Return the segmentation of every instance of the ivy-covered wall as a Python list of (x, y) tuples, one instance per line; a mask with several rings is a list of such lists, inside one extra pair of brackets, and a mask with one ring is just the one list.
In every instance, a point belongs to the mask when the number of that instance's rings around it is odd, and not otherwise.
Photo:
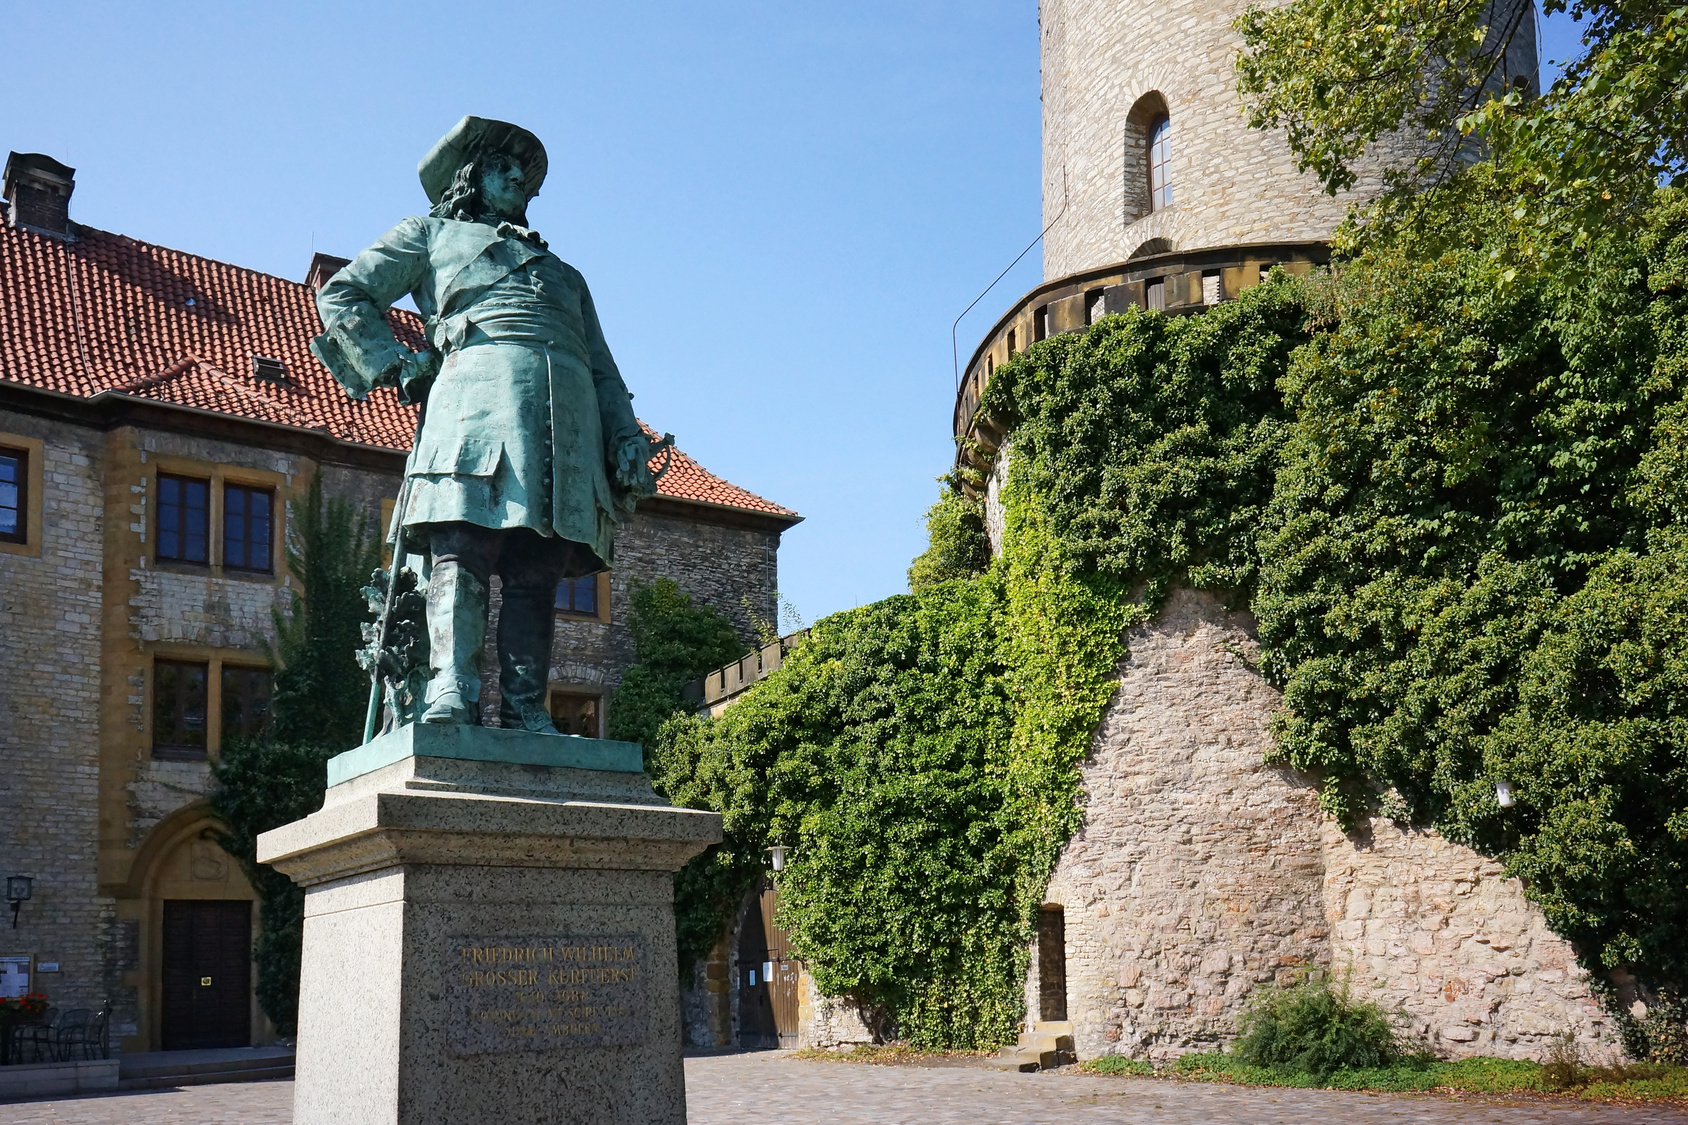
[[(1681, 980), (1687, 968), (1688, 749), (1681, 641), (1687, 622), (1681, 362), (1688, 203), (1663, 190), (1642, 232), (1615, 230), (1573, 266), (1536, 274), (1497, 264), (1479, 175), (1461, 229), (1376, 240), (1363, 254), (1305, 282), (1279, 276), (1196, 318), (1134, 312), (1040, 344), (998, 370), (981, 405), (1012, 438), (1002, 553), (976, 574), (979, 510), (952, 494), (933, 510), (934, 547), (910, 569), (913, 592), (819, 622), (805, 647), (719, 719), (670, 722), (653, 757), (658, 783), (678, 801), (721, 809), (728, 839), (680, 877), (683, 949), (701, 953), (777, 841), (797, 849), (781, 881), (786, 923), (822, 989), (854, 996), (898, 1036), (930, 1044), (995, 1044), (1014, 1034), (1029, 924), (1061, 848), (1085, 817), (1078, 773), (1114, 687), (1128, 627), (1148, 619), (1174, 586), (1206, 591), (1260, 619), (1261, 668), (1285, 692), (1270, 756), (1314, 781), (1324, 809), (1352, 827), (1378, 812), (1403, 827), (1432, 826), (1528, 880), (1530, 896), (1591, 969), (1620, 968), (1659, 984)], [(1495, 803), (1498, 780), (1512, 782), (1515, 805)]]

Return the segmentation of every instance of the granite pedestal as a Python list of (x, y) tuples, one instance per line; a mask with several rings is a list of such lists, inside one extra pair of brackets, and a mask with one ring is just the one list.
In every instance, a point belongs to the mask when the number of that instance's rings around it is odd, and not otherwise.
[(722, 835), (718, 814), (671, 807), (650, 789), (637, 744), (471, 727), (420, 725), (400, 729), (332, 760), (323, 810), (260, 836), (257, 855), (306, 888), (294, 1125), (454, 1125), (550, 1123), (682, 1125), (686, 1118), (671, 873)]

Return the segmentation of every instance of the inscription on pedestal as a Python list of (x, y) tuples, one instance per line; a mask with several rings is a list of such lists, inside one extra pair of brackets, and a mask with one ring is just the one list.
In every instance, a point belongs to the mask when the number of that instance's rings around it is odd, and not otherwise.
[(638, 935), (461, 936), (450, 938), (446, 970), (450, 983), (448, 1028), (452, 1054), (459, 1056), (568, 1047), (636, 1045), (646, 1041), (644, 946)]

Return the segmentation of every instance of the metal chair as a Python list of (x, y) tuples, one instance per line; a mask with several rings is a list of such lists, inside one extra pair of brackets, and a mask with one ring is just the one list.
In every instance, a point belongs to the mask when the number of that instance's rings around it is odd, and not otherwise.
[[(21, 1063), (27, 1061), (53, 1061), (53, 1033), (60, 1011), (57, 1007), (48, 1006), (37, 1020), (17, 1024), (14, 1029), (12, 1057), (15, 1062)], [(31, 1058), (26, 1059), (24, 1047), (28, 1045)]]
[(86, 1057), (92, 1057), (88, 1054), (91, 1026), (95, 1017), (94, 1010), (83, 1008), (66, 1010), (53, 1030), (52, 1041), (53, 1055), (56, 1061), (71, 1061), (73, 1054), (79, 1050)]

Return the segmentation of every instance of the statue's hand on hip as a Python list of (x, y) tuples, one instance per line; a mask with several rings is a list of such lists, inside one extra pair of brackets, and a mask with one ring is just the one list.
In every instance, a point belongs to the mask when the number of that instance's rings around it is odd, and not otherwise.
[(397, 381), (400, 402), (418, 405), (424, 402), (440, 367), (439, 354), (432, 350), (410, 353), (401, 360)]

